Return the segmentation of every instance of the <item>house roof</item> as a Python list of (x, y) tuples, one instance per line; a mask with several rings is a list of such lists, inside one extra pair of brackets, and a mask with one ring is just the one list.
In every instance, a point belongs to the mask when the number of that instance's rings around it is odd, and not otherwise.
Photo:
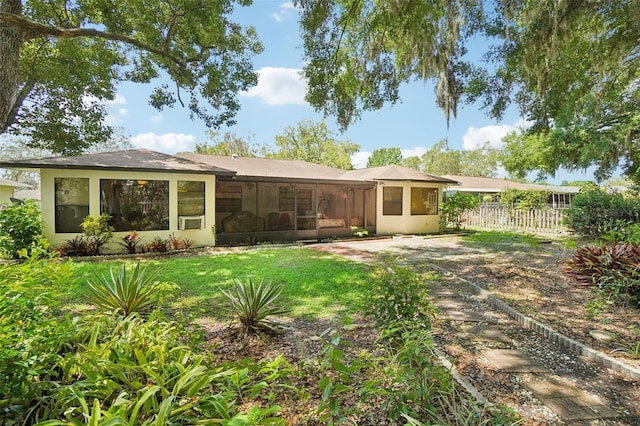
[(24, 188), (29, 187), (29, 185), (22, 183), (6, 179), (0, 179), (0, 186), (8, 186), (18, 188)]
[(316, 164), (300, 160), (292, 160), (270, 159), (247, 157), (236, 157), (188, 153), (190, 154), (179, 154), (181, 158), (221, 167), (235, 171), (237, 177), (248, 178), (268, 178), (278, 180), (290, 179), (311, 180), (349, 180), (349, 178), (343, 176), (344, 170)]
[(31, 199), (35, 200), (40, 201), (41, 197), (41, 193), (40, 189), (22, 189), (24, 190), (19, 190), (14, 192), (14, 198), (25, 200), (23, 199)]
[(455, 191), (478, 192), (485, 193), (500, 192), (508, 188), (523, 190), (531, 190), (548, 191), (558, 193), (577, 193), (580, 188), (571, 186), (562, 186), (522, 183), (511, 181), (504, 179), (484, 177), (474, 177), (454, 175), (445, 175), (445, 177), (458, 181), (461, 186), (451, 189)]
[(203, 163), (144, 149), (127, 150), (89, 154), (72, 157), (52, 157), (29, 159), (10, 160), (0, 161), (0, 166), (4, 167), (34, 169), (67, 169), (112, 170), (166, 172), (226, 175), (233, 175), (234, 171)]
[(377, 181), (382, 180), (407, 181), (424, 181), (438, 183), (443, 183), (453, 185), (458, 185), (457, 181), (451, 178), (432, 175), (408, 168), (396, 165), (389, 165), (385, 166), (375, 167), (353, 170), (344, 172), (343, 176), (358, 180), (373, 180)]

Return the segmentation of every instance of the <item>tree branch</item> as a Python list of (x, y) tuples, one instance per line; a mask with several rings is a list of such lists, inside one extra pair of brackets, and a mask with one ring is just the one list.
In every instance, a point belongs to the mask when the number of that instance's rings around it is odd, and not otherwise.
[(27, 40), (47, 36), (63, 38), (77, 38), (81, 37), (94, 38), (99, 38), (107, 40), (123, 42), (123, 43), (134, 46), (140, 49), (160, 56), (171, 61), (182, 68), (186, 68), (186, 64), (183, 61), (169, 53), (168, 51), (157, 48), (125, 35), (102, 31), (90, 28), (63, 28), (44, 25), (11, 13), (0, 12), (0, 21), (23, 29)]

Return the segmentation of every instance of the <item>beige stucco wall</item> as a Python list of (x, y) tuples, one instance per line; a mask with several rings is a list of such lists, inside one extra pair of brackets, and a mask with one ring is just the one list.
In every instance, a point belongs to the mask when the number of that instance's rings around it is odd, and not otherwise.
[[(45, 236), (54, 247), (80, 234), (66, 233), (55, 233), (55, 192), (54, 179), (63, 177), (70, 178), (89, 178), (89, 215), (100, 216), (100, 179), (164, 180), (169, 180), (169, 230), (140, 231), (139, 233), (143, 238), (142, 243), (150, 242), (154, 237), (168, 238), (172, 233), (177, 237), (189, 239), (196, 246), (215, 246), (215, 232), (212, 228), (215, 223), (215, 176), (202, 174), (168, 173), (105, 171), (79, 170), (65, 170), (43, 169), (41, 173), (41, 205)], [(178, 230), (178, 200), (177, 181), (188, 180), (205, 182), (205, 227), (201, 229)], [(115, 232), (113, 238), (105, 251), (120, 252), (124, 249), (117, 244), (129, 232)]]
[[(377, 216), (376, 233), (381, 235), (400, 234), (410, 234), (437, 233), (439, 230), (439, 215), (411, 215), (411, 187), (438, 188), (438, 207), (442, 201), (443, 191), (446, 186), (441, 184), (414, 182), (382, 181), (378, 183), (376, 206)], [(384, 186), (397, 187), (403, 187), (402, 210), (402, 215), (383, 215), (383, 190)]]
[(10, 199), (13, 195), (15, 187), (11, 186), (0, 185), (0, 203), (2, 203), (6, 204), (10, 203)]

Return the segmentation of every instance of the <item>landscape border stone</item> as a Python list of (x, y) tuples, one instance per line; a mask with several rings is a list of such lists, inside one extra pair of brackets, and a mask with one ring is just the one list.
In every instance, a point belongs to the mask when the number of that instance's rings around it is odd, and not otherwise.
[(473, 282), (432, 263), (426, 263), (429, 267), (454, 278), (471, 286), (479, 295), (487, 300), (490, 304), (499, 309), (513, 319), (517, 321), (526, 328), (534, 331), (548, 339), (548, 340), (583, 356), (601, 366), (623, 374), (635, 380), (640, 380), (640, 370), (590, 347), (585, 344), (556, 331), (552, 328), (534, 319), (523, 314), (486, 290)]

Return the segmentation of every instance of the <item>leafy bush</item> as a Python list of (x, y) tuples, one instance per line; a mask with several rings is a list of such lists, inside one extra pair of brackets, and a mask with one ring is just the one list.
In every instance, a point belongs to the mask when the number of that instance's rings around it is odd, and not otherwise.
[(116, 310), (126, 317), (135, 312), (141, 313), (153, 307), (157, 302), (162, 293), (171, 290), (171, 286), (154, 280), (158, 270), (154, 270), (148, 273), (146, 268), (141, 268), (139, 262), (131, 272), (127, 272), (126, 265), (123, 263), (116, 273), (112, 267), (108, 277), (104, 275), (97, 277), (95, 281), (89, 281), (88, 286), (91, 296), (91, 302), (101, 307), (109, 309)]
[(137, 246), (140, 242), (142, 238), (139, 235), (135, 230), (131, 230), (126, 236), (122, 237), (122, 242), (118, 243), (125, 248), (128, 254), (135, 254), (137, 250)]
[(38, 386), (49, 377), (58, 374), (56, 363), (74, 334), (75, 324), (69, 317), (60, 314), (56, 309), (56, 302), (61, 298), (53, 297), (48, 292), (53, 288), (67, 288), (71, 279), (71, 268), (69, 263), (56, 261), (52, 254), (48, 256), (41, 253), (35, 253), (21, 264), (13, 265), (0, 265), (0, 424), (22, 424), (28, 410), (36, 404), (36, 400), (39, 396)]
[(143, 246), (143, 251), (147, 252), (162, 253), (169, 251), (169, 241), (160, 237), (161, 236), (155, 236), (151, 242)]
[(471, 194), (457, 192), (449, 197), (440, 205), (440, 217), (439, 222), (440, 232), (445, 232), (447, 227), (451, 227), (455, 230), (459, 230), (461, 228), (462, 220), (462, 216), (467, 212), (478, 209), (480, 202), (479, 198)]
[(169, 238), (168, 243), (169, 247), (173, 250), (189, 249), (193, 245), (192, 241), (186, 238), (183, 238), (177, 237), (172, 233)]
[(39, 245), (41, 240), (43, 227), (41, 217), (40, 209), (37, 203), (31, 200), (28, 200), (22, 204), (0, 205), (0, 255), (4, 255), (10, 257), (19, 257), (19, 252), (23, 250), (28, 250)]
[(620, 225), (600, 235), (600, 239), (607, 243), (629, 243), (637, 245), (640, 245), (640, 224), (636, 223), (628, 224), (623, 221)]
[(94, 256), (99, 254), (102, 248), (112, 237), (113, 231), (113, 227), (109, 225), (110, 216), (107, 213), (97, 217), (89, 215), (87, 215), (81, 224), (83, 231), (83, 236), (77, 236), (58, 247), (59, 254), (67, 256)]
[[(374, 281), (370, 299), (367, 303), (370, 307), (369, 312), (376, 320), (377, 325), (388, 330), (394, 329), (397, 323), (396, 335), (401, 334), (404, 326), (411, 324), (418, 328), (431, 329), (431, 320), (434, 310), (427, 299), (428, 289), (417, 274), (409, 268), (395, 267), (378, 271), (378, 278)], [(386, 264), (393, 264), (390, 260)], [(392, 336), (393, 332), (387, 335)]]
[(282, 286), (274, 284), (273, 282), (262, 280), (258, 282), (254, 282), (250, 277), (244, 281), (234, 280), (232, 287), (228, 290), (221, 290), (224, 295), (231, 304), (231, 311), (241, 324), (245, 333), (249, 332), (272, 331), (279, 331), (280, 324), (270, 317), (290, 312), (282, 303), (281, 298)]
[(567, 210), (566, 224), (579, 235), (591, 238), (597, 238), (611, 231), (618, 232), (631, 224), (640, 222), (640, 200), (636, 197), (628, 197), (618, 193), (609, 193), (593, 185), (582, 188), (572, 201), (572, 207)]
[(547, 207), (548, 205), (550, 193), (549, 191), (528, 190), (521, 190), (513, 188), (505, 188), (500, 195), (500, 204), (512, 209), (523, 210), (537, 209)]
[(620, 295), (625, 294), (640, 302), (640, 246), (629, 243), (616, 243), (610, 244), (603, 244), (599, 246), (587, 246), (579, 247), (574, 255), (565, 262), (564, 272), (582, 285), (587, 287), (594, 286), (609, 296), (616, 298)]

